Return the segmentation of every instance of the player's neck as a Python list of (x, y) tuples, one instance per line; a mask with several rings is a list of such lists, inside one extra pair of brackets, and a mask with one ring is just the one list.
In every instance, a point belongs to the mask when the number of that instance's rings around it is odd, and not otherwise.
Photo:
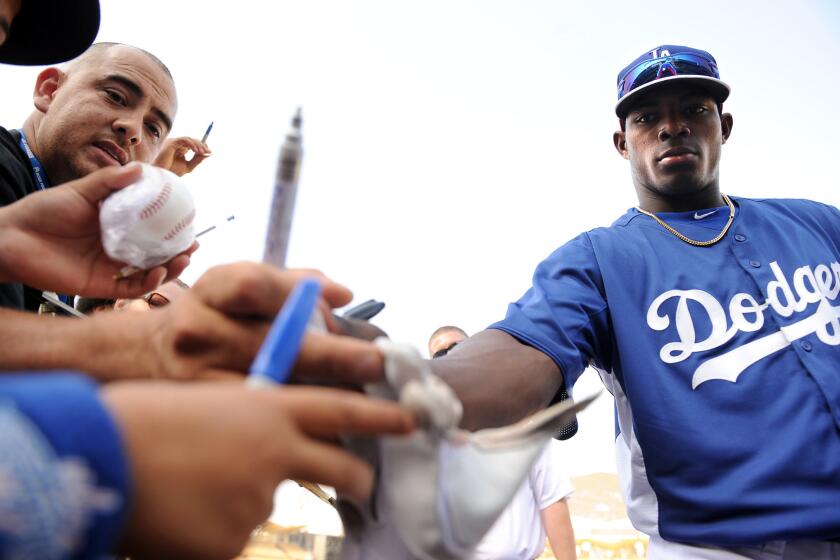
[(725, 204), (721, 195), (717, 182), (696, 191), (689, 193), (673, 195), (667, 194), (644, 187), (637, 188), (637, 194), (640, 208), (652, 213), (665, 212), (678, 212), (693, 211), (721, 206)]

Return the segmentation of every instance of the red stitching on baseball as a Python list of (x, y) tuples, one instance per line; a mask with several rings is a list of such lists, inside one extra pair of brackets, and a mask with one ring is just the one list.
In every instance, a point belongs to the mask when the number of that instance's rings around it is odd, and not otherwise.
[(195, 215), (195, 209), (186, 216), (175, 225), (164, 237), (165, 240), (170, 240), (176, 236), (193, 222)]
[(170, 197), (172, 192), (171, 184), (166, 183), (154, 200), (141, 211), (140, 216), (141, 220), (149, 219), (162, 209)]

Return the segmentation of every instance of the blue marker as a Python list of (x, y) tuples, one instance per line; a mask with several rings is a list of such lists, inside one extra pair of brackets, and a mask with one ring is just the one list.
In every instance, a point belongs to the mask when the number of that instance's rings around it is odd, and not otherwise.
[(214, 122), (212, 121), (211, 121), (201, 141), (202, 143), (206, 143), (206, 141), (213, 127)]
[(271, 386), (284, 383), (287, 379), (297, 356), (308, 324), (313, 314), (321, 289), (319, 282), (311, 278), (302, 280), (297, 284), (275, 319), (250, 369), (247, 384), (256, 387)]

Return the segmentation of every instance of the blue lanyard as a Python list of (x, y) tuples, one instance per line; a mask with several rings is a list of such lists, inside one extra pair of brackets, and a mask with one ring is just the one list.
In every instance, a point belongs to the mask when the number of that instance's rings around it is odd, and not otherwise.
[[(19, 145), (29, 158), (30, 165), (32, 169), (36, 184), (40, 190), (45, 190), (51, 186), (46, 176), (43, 172), (43, 166), (32, 151), (27, 141), (24, 133), (22, 129), (17, 129), (19, 136)], [(61, 294), (57, 294), (59, 299), (65, 304), (72, 305), (68, 295)]]
[(32, 151), (27, 141), (24, 133), (22, 129), (18, 129), (19, 137), (19, 145), (29, 158), (30, 165), (32, 169), (36, 184), (40, 190), (44, 190), (50, 187), (50, 184), (46, 176), (43, 171), (43, 166)]

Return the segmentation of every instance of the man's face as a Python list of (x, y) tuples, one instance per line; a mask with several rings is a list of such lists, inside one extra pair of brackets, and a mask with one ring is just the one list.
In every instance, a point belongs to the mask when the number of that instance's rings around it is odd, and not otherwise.
[(625, 132), (617, 132), (615, 136), (616, 146), (621, 155), (630, 161), (634, 185), (654, 192), (657, 196), (678, 196), (696, 193), (718, 180), (718, 169), (722, 145), (729, 136), (732, 120), (729, 114), (720, 115), (714, 98), (698, 87), (676, 83), (658, 86), (634, 104), (625, 119)]
[(174, 281), (170, 281), (161, 285), (154, 291), (147, 294), (141, 298), (123, 299), (117, 299), (114, 306), (114, 311), (147, 311), (169, 305), (181, 297), (186, 293), (186, 288)]
[(460, 332), (452, 330), (448, 331), (445, 331), (433, 337), (429, 344), (429, 355), (432, 357), (441, 350), (450, 349), (456, 344), (461, 342), (466, 339)]
[(36, 127), (33, 148), (39, 156), (52, 183), (58, 184), (84, 176), (100, 168), (125, 164), (131, 161), (149, 162), (153, 160), (170, 130), (177, 106), (174, 84), (160, 65), (144, 53), (130, 47), (119, 45), (106, 49), (70, 66), (66, 75), (57, 70), (53, 80), (45, 70), (36, 87), (35, 105), (44, 115)]

